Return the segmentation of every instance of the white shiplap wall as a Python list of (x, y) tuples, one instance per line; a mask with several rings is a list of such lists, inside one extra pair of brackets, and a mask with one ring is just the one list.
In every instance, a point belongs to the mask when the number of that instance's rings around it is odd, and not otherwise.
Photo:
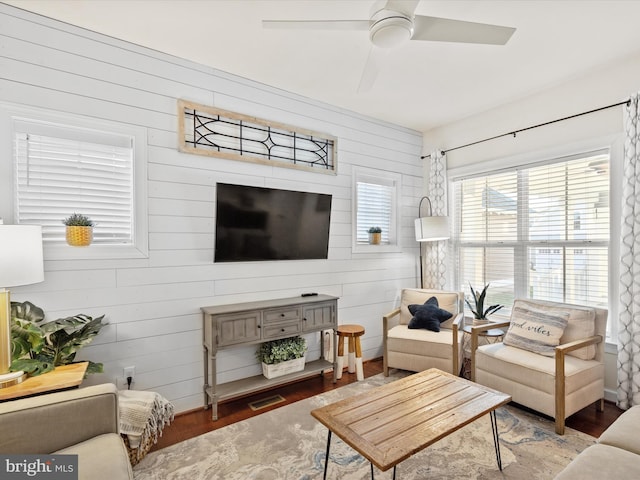
[[(91, 376), (85, 383), (113, 382), (125, 366), (136, 366), (135, 388), (158, 391), (174, 403), (178, 412), (202, 406), (203, 364), (200, 306), (300, 295), (303, 291), (313, 291), (339, 296), (339, 323), (360, 323), (367, 329), (363, 341), (364, 358), (381, 357), (381, 316), (394, 306), (400, 288), (416, 286), (418, 247), (413, 238), (413, 223), (422, 189), (421, 134), (180, 59), (0, 4), (0, 101), (108, 120), (147, 129), (149, 258), (132, 260), (45, 260), (45, 283), (12, 289), (14, 301), (30, 300), (45, 309), (49, 320), (73, 313), (105, 314), (109, 324), (91, 345), (83, 350), (82, 357), (105, 363), (105, 374)], [(322, 192), (333, 194), (329, 260), (213, 264), (214, 222), (214, 186), (217, 181)], [(325, 175), (179, 153), (177, 149), (176, 99), (181, 98), (334, 135), (338, 138), (338, 176)], [(402, 174), (401, 252), (356, 254), (351, 252), (351, 166), (362, 166)], [(261, 372), (254, 358), (254, 347), (222, 351), (217, 362), (220, 382)], [(10, 172), (10, 146), (1, 145), (0, 172)], [(319, 356), (319, 338), (311, 337), (310, 356)], [(0, 188), (6, 191), (12, 187), (11, 176), (2, 174)], [(0, 213), (11, 224), (10, 206), (2, 205)]]

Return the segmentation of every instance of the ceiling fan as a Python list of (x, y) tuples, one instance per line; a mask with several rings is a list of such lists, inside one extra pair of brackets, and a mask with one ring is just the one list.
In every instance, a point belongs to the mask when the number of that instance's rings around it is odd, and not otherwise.
[(262, 20), (263, 28), (325, 30), (368, 30), (372, 46), (360, 81), (358, 92), (370, 90), (376, 78), (380, 61), (387, 51), (410, 40), (503, 45), (510, 39), (516, 28), (413, 14), (420, 0), (385, 0), (375, 2), (371, 10), (371, 17), (366, 20)]

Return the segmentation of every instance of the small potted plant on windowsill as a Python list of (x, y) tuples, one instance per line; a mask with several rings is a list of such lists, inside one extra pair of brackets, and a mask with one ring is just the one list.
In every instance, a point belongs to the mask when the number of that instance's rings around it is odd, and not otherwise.
[(369, 235), (369, 243), (373, 245), (377, 245), (380, 244), (381, 240), (381, 232), (382, 232), (381, 228), (376, 226), (377, 227), (370, 227), (368, 231)]
[(92, 240), (92, 231), (94, 223), (90, 218), (85, 215), (74, 213), (62, 221), (66, 227), (66, 241), (71, 246), (87, 246), (91, 244)]
[(260, 344), (256, 352), (256, 356), (262, 363), (263, 375), (269, 379), (278, 377), (286, 374), (304, 370), (306, 349), (307, 351), (305, 339), (299, 336), (270, 341)]

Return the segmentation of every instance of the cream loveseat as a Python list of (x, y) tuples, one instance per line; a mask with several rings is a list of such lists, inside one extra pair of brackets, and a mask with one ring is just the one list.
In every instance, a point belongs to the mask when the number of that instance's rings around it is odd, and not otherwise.
[(625, 412), (601, 435), (596, 444), (589, 447), (580, 454), (561, 472), (556, 476), (556, 480), (599, 480), (607, 478), (622, 479), (640, 478), (640, 436), (637, 429), (640, 424), (640, 406), (634, 406)]
[[(394, 368), (416, 372), (423, 371), (430, 368), (436, 368), (455, 375), (459, 374), (462, 358), (462, 346), (463, 332), (461, 331), (463, 319), (463, 293), (423, 289), (406, 289), (401, 292), (400, 306), (383, 317), (383, 369), (386, 377), (390, 368)], [(432, 297), (436, 298), (440, 309), (448, 311), (452, 314), (451, 318), (440, 324), (440, 331), (436, 332), (425, 329), (413, 329), (407, 328), (413, 316), (409, 310), (409, 305), (422, 305)]]
[(112, 384), (104, 384), (0, 403), (0, 454), (78, 454), (78, 479), (83, 480), (104, 480), (134, 479), (127, 451), (119, 433), (117, 388)]
[[(555, 429), (558, 434), (563, 435), (566, 417), (595, 402), (602, 411), (604, 392), (604, 341), (606, 329), (607, 311), (603, 309), (536, 300), (517, 299), (514, 304), (510, 321), (472, 328), (472, 380), (511, 395), (514, 402), (536, 410), (555, 419)], [(502, 343), (478, 346), (478, 333), (484, 329), (509, 327)]]

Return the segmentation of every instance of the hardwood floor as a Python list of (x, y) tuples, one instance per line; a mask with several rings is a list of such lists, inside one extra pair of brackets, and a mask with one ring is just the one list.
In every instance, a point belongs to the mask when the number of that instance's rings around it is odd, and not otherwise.
[[(172, 424), (163, 431), (163, 435), (151, 451), (157, 450), (199, 435), (274, 409), (345, 385), (356, 381), (356, 375), (345, 373), (335, 385), (332, 381), (332, 374), (319, 375), (302, 381), (282, 386), (269, 391), (223, 403), (218, 406), (219, 420), (211, 421), (211, 410), (200, 409), (178, 415)], [(566, 422), (566, 426), (597, 437), (623, 412), (611, 402), (605, 402), (604, 412), (598, 412), (594, 406), (587, 407), (568, 418)], [(278, 394), (285, 398), (284, 402), (255, 411), (249, 407), (248, 403), (274, 395)], [(382, 372), (382, 358), (364, 362), (364, 372), (366, 378)]]

